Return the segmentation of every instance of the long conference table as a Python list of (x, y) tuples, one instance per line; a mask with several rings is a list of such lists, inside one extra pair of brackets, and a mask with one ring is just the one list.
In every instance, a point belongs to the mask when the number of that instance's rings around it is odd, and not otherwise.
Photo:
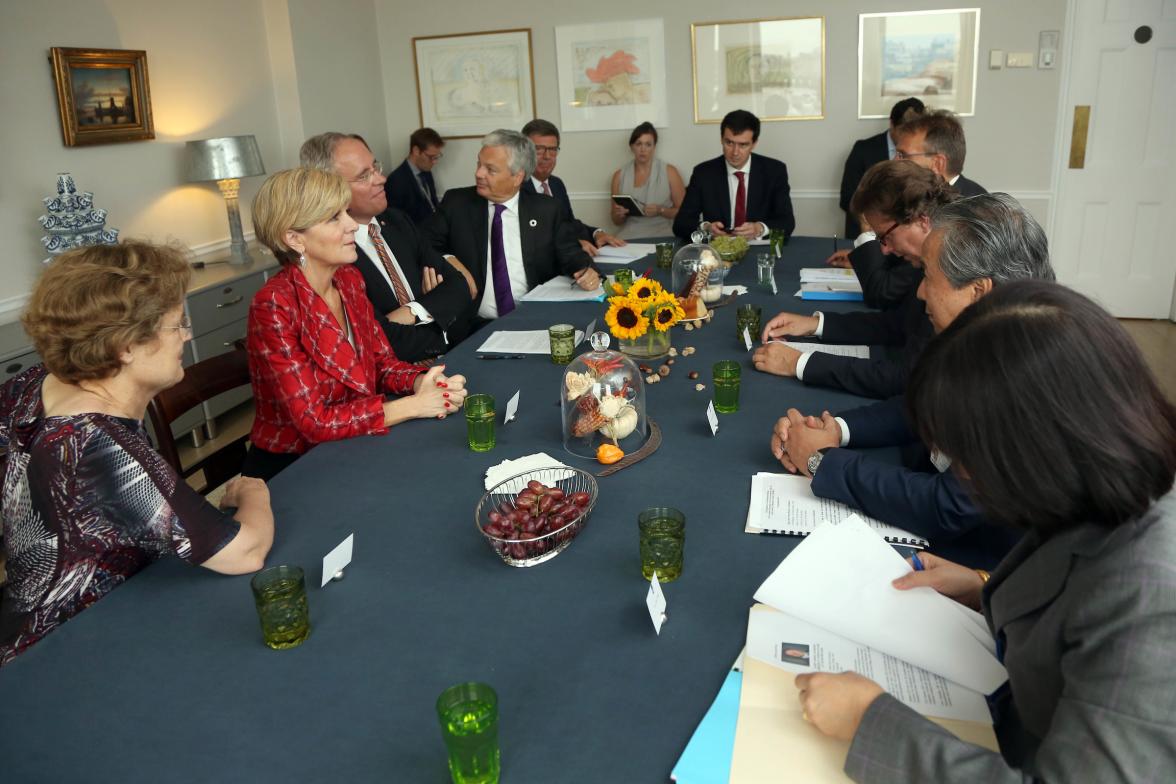
[[(670, 376), (647, 388), (647, 411), (663, 429), (663, 446), (644, 461), (599, 481), (600, 498), (584, 531), (558, 558), (528, 569), (503, 565), (475, 528), (473, 514), (488, 466), (539, 451), (594, 472), (601, 466), (563, 452), (558, 394), (562, 371), (544, 356), (498, 361), (478, 360), (476, 350), (493, 329), (541, 329), (560, 321), (604, 326), (602, 303), (526, 303), (448, 354), (446, 372), (466, 374), (470, 391), (493, 393), (500, 409), (496, 449), (480, 454), (468, 450), (464, 417), (406, 422), (387, 435), (319, 445), (270, 483), (277, 535), (266, 564), (300, 564), (307, 572), (312, 633), (300, 648), (276, 652), (263, 647), (247, 577), (219, 576), (171, 558), (158, 562), (56, 630), (0, 672), (0, 779), (6, 782), (231, 782), (314, 781), (443, 783), (450, 781), (433, 702), (442, 690), (457, 681), (485, 680), (499, 692), (503, 782), (664, 782), (743, 645), (752, 593), (799, 540), (743, 533), (752, 474), (780, 470), (768, 448), (771, 426), (787, 408), (842, 410), (862, 403), (861, 398), (755, 372), (734, 328), (735, 306), (717, 308), (712, 322), (696, 332), (674, 328), (673, 346), (697, 348), (691, 357), (678, 357)], [(668, 620), (656, 636), (646, 608), (636, 529), (637, 513), (655, 504), (677, 507), (687, 515), (683, 576), (665, 586)], [(776, 269), (778, 295), (755, 287), (755, 247), (726, 281), (750, 288), (737, 302), (762, 305), (765, 320), (778, 311), (849, 310), (861, 305), (795, 299), (800, 266), (819, 266), (830, 250), (830, 239), (793, 238)], [(721, 416), (716, 437), (706, 422), (711, 365), (722, 358), (744, 363), (739, 413)], [(319, 589), (322, 556), (354, 532), (354, 559), (343, 579)], [(517, 420), (503, 427), (500, 413), (515, 390), (522, 390)], [(647, 259), (629, 265), (640, 274), (654, 264)], [(653, 269), (653, 276), (668, 286), (669, 270)]]

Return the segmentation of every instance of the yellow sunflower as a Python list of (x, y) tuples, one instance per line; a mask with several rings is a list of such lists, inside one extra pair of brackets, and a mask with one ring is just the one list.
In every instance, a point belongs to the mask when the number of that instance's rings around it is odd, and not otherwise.
[(673, 326), (685, 316), (684, 311), (680, 306), (676, 297), (671, 295), (659, 297), (650, 321), (656, 330), (664, 332)]
[(649, 318), (641, 312), (643, 305), (627, 297), (613, 297), (609, 299), (610, 307), (605, 316), (606, 321), (613, 336), (619, 339), (634, 339), (643, 335), (647, 332), (649, 325)]
[(634, 282), (628, 291), (629, 298), (646, 305), (651, 304), (653, 299), (663, 292), (661, 285), (655, 281), (647, 278), (641, 278)]

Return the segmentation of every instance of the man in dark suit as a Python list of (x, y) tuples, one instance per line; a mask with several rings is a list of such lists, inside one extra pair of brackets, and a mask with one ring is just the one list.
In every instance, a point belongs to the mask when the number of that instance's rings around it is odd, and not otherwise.
[(410, 150), (407, 158), (387, 176), (383, 187), (389, 208), (403, 210), (418, 226), (434, 212), (439, 203), (438, 191), (432, 172), (435, 165), (443, 156), (444, 139), (434, 130), (426, 127), (414, 131), (410, 137)]
[(479, 295), (462, 316), (469, 332), (497, 317), (509, 313), (528, 290), (558, 275), (571, 275), (583, 290), (598, 290), (601, 280), (590, 259), (576, 241), (574, 229), (564, 218), (562, 209), (557, 200), (520, 189), (535, 164), (534, 143), (518, 132), (499, 129), (483, 137), (473, 187), (450, 189), (422, 230), (434, 249), (458, 255), (469, 264)]
[[(813, 494), (847, 503), (873, 516), (936, 542), (953, 540), (973, 531), (973, 544), (988, 548), (985, 554), (997, 561), (1012, 542), (997, 529), (986, 530), (983, 517), (953, 473), (945, 470), (950, 463), (919, 442), (905, 417), (903, 399), (897, 398), (833, 416), (826, 411), (819, 420), (804, 417), (794, 409), (777, 422), (772, 441), (773, 454), (787, 468), (812, 477)], [(1000, 284), (1018, 279), (1054, 279), (1044, 230), (1015, 200), (1003, 193), (950, 202), (932, 212), (931, 232), (923, 246), (925, 278), (918, 291), (935, 332), (941, 332), (967, 307)], [(853, 449), (886, 446), (915, 447), (906, 453), (907, 465), (899, 466), (870, 459)]]
[(588, 255), (594, 257), (597, 253), (597, 248), (605, 245), (620, 246), (627, 244), (624, 240), (611, 235), (603, 229), (585, 224), (575, 217), (567, 189), (561, 178), (553, 174), (560, 149), (560, 133), (555, 125), (543, 119), (536, 119), (527, 123), (522, 130), (522, 134), (530, 139), (534, 145), (536, 154), (535, 168), (524, 182), (523, 189), (557, 199), (563, 208), (565, 221), (572, 225), (581, 246)]
[(855, 142), (845, 163), (841, 184), (839, 205), (846, 214), (844, 238), (851, 239), (855, 238), (862, 232), (857, 218), (850, 209), (850, 202), (865, 172), (875, 164), (895, 157), (895, 144), (894, 131), (905, 119), (908, 111), (914, 113), (921, 113), (925, 109), (923, 102), (916, 98), (907, 98), (896, 103), (892, 108), (889, 119), (889, 128), (881, 133)]
[(352, 198), (347, 211), (360, 227), (356, 234), (357, 268), (361, 274), (378, 322), (398, 358), (411, 362), (431, 359), (443, 353), (461, 337), (456, 323), (471, 303), (476, 292), (471, 277), (457, 259), (446, 259), (430, 247), (404, 212), (388, 208), (380, 166), (364, 140), (357, 135), (326, 133), (308, 139), (301, 148), (301, 165), (337, 173), (350, 184)]
[(735, 110), (724, 116), (720, 127), (723, 155), (694, 167), (681, 207), (673, 223), (674, 234), (688, 240), (692, 233), (701, 228), (714, 234), (742, 236), (750, 240), (764, 237), (774, 228), (791, 235), (795, 227), (786, 165), (780, 161), (753, 153), (759, 137), (760, 121), (754, 114), (744, 110)]

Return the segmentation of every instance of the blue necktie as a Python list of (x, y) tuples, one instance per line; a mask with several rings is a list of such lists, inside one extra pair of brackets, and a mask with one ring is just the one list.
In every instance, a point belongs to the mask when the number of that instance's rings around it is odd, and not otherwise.
[(497, 310), (500, 317), (506, 315), (515, 308), (507, 266), (505, 249), (503, 237), (502, 214), (506, 207), (502, 204), (495, 204), (491, 230), (491, 265)]
[(427, 195), (431, 206), (434, 211), (438, 208), (438, 203), (432, 173), (423, 171), (419, 173), (419, 178)]

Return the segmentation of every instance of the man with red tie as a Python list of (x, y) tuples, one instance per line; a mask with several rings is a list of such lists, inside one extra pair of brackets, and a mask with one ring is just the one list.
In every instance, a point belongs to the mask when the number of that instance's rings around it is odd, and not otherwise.
[(747, 110), (735, 110), (725, 115), (720, 126), (723, 155), (694, 167), (681, 207), (673, 223), (674, 233), (684, 239), (700, 228), (716, 235), (733, 235), (753, 239), (766, 237), (771, 230), (778, 229), (790, 235), (795, 227), (786, 165), (780, 161), (752, 153), (758, 142), (761, 121)]
[(534, 143), (518, 132), (499, 129), (483, 138), (475, 173), (476, 186), (447, 190), (438, 209), (421, 228), (436, 251), (455, 254), (468, 265), (479, 294), (466, 312), (467, 333), (513, 310), (525, 292), (558, 275), (572, 276), (580, 287), (591, 292), (600, 287), (600, 277), (576, 239), (574, 228), (565, 218), (557, 200), (521, 188), (535, 165)]
[(360, 227), (355, 237), (357, 254), (356, 268), (360, 271), (377, 320), (397, 357), (408, 362), (427, 360), (444, 353), (464, 335), (456, 323), (472, 301), (476, 291), (472, 277), (456, 258), (445, 258), (430, 247), (406, 213), (387, 206), (382, 167), (360, 135), (329, 132), (311, 138), (304, 143), (300, 152), (302, 166), (335, 172), (349, 182), (352, 198), (347, 211)]

